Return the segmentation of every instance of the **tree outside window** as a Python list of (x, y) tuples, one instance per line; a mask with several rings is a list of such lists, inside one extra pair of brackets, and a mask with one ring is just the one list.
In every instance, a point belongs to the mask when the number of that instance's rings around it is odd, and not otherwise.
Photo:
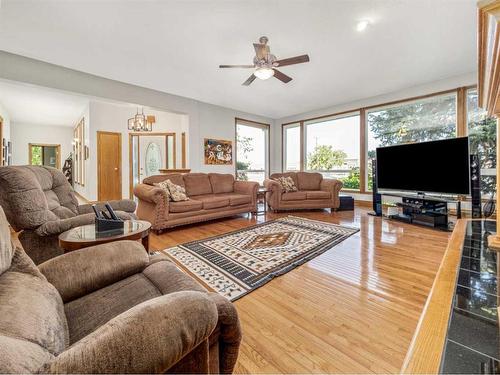
[(496, 122), (494, 118), (488, 117), (486, 112), (478, 107), (478, 97), (476, 88), (467, 90), (467, 114), (468, 130), (471, 154), (478, 154), (481, 171), (481, 189), (483, 195), (492, 195), (496, 190)]
[(367, 112), (368, 138), (368, 159), (367, 168), (368, 172), (367, 185), (368, 190), (372, 190), (372, 161), (375, 157), (375, 148), (400, 144), (430, 141), (451, 138), (456, 136), (456, 94), (454, 93), (424, 99), (387, 108), (374, 110)]

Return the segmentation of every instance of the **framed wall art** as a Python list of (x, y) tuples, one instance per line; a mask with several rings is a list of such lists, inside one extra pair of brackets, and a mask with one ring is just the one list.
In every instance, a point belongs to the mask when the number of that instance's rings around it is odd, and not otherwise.
[(204, 141), (204, 158), (205, 164), (212, 165), (231, 165), (233, 161), (232, 150), (232, 141), (224, 140), (209, 139), (205, 138)]

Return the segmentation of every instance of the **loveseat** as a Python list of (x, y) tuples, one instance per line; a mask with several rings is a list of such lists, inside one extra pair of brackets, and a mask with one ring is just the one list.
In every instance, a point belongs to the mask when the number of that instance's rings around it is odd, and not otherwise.
[[(174, 173), (151, 176), (144, 179), (142, 184), (135, 185), (134, 194), (138, 199), (137, 216), (152, 223), (152, 229), (159, 232), (166, 228), (231, 216), (239, 214), (257, 212), (257, 198), (258, 182), (236, 181), (232, 174), (207, 173), (192, 173), (182, 174)], [(189, 200), (175, 202), (170, 200), (166, 191), (155, 185), (168, 179), (173, 183), (182, 186), (185, 190)]]
[(242, 334), (235, 308), (227, 299), (215, 293), (209, 293), (193, 279), (179, 269), (164, 256), (148, 256), (141, 244), (131, 241), (120, 241), (82, 249), (53, 258), (37, 267), (21, 248), (15, 248), (11, 241), (10, 231), (3, 211), (0, 207), (0, 373), (232, 373), (237, 357)]
[[(75, 227), (94, 223), (95, 217), (90, 204), (79, 204), (73, 189), (62, 172), (52, 167), (40, 166), (5, 166), (0, 168), (0, 204), (3, 208), (9, 223), (15, 231), (22, 231), (19, 235), (19, 239), (24, 249), (36, 265), (64, 253), (63, 249), (59, 247), (58, 240), (59, 234)], [(133, 219), (136, 205), (132, 200), (124, 199), (109, 202), (120, 218), (125, 219)]]
[[(276, 173), (271, 175), (270, 178), (264, 181), (264, 185), (268, 191), (266, 196), (268, 204), (274, 211), (285, 210), (330, 208), (332, 210), (336, 210), (340, 205), (339, 193), (343, 185), (341, 181), (334, 179), (324, 179), (320, 173), (312, 172), (289, 172), (285, 173)], [(279, 177), (290, 177), (293, 181), (298, 191), (289, 192), (285, 192), (281, 185), (277, 180)]]

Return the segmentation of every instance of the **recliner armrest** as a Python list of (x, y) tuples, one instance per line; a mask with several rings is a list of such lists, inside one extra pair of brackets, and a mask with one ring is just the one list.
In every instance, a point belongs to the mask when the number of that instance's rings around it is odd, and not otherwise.
[(64, 302), (68, 302), (137, 273), (142, 272), (149, 263), (149, 258), (144, 248), (140, 243), (133, 241), (117, 241), (77, 250), (51, 259), (38, 266), (49, 282), (54, 285), (59, 292)]
[[(109, 203), (114, 210), (119, 211), (123, 211), (129, 213), (134, 213), (136, 209), (137, 205), (133, 200), (127, 199), (120, 200), (114, 200), (106, 202), (97, 202), (96, 204), (99, 210), (104, 210), (104, 203)], [(93, 213), (92, 204), (82, 204), (77, 207), (79, 214), (84, 214)]]
[(48, 221), (39, 226), (35, 231), (37, 235), (42, 236), (49, 236), (59, 234), (66, 231), (79, 226), (91, 224), (95, 223), (95, 213), (89, 213), (88, 214), (84, 214), (65, 219), (63, 219)]
[[(200, 355), (200, 362), (208, 356), (208, 345), (207, 340), (216, 327), (218, 319), (217, 307), (206, 293), (186, 291), (173, 293), (146, 301), (117, 316), (60, 354), (40, 369), (40, 373), (164, 373), (192, 351), (204, 343), (207, 347), (201, 348), (205, 355)], [(204, 368), (199, 363), (200, 371), (208, 372), (208, 368)]]

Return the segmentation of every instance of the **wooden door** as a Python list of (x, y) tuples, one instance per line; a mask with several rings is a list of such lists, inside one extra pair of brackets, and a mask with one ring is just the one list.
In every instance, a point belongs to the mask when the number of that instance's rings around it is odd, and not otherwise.
[(104, 201), (118, 199), (122, 199), (122, 163), (121, 154), (122, 150), (121, 139), (121, 133), (97, 131), (97, 152), (98, 174), (98, 201)]

